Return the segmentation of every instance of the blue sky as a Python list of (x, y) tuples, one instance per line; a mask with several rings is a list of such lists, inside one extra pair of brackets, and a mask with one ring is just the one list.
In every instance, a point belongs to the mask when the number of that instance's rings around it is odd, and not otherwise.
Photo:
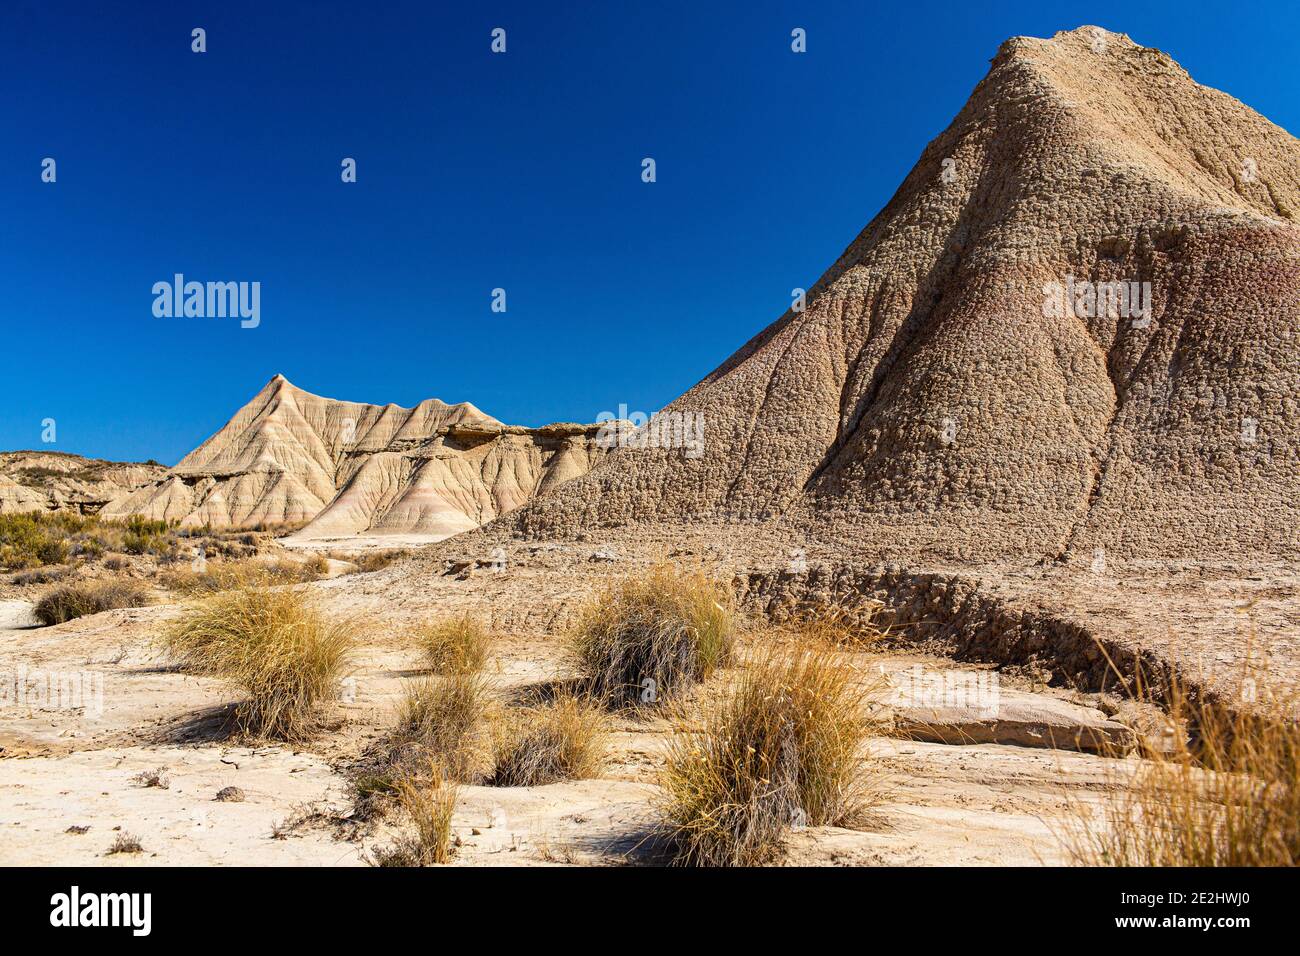
[[(1291, 132), (1300, 131), (1300, 12), (1294, 2), (1216, 3), (703, 3), (242, 3), (71, 3), (6, 0), (0, 11), (0, 310), (0, 449), (42, 447), (103, 457), (174, 462), (222, 424), (276, 372), (316, 394), (377, 403), (467, 400), (508, 423), (586, 420), (619, 406), (653, 412), (694, 384), (788, 306), (791, 288), (809, 286), (888, 200), (926, 145), (958, 112), (1004, 38), (1097, 24), (1171, 53), (1198, 81), (1227, 91)], [(261, 326), (248, 330), (232, 319), (154, 318), (151, 286), (179, 272), (189, 279), (261, 282)], [(507, 29), (507, 53), (490, 53), (492, 28)], [(357, 159), (357, 183), (340, 182), (342, 158)], [(41, 446), (41, 421), (57, 420), (57, 443)], [(57, 183), (41, 183), (42, 158), (57, 159)], [(807, 54), (790, 51), (792, 28), (807, 30)], [(192, 28), (207, 30), (207, 53), (191, 53)], [(641, 182), (642, 158), (657, 160), (657, 183)], [(506, 289), (507, 312), (491, 311), (491, 292)]]

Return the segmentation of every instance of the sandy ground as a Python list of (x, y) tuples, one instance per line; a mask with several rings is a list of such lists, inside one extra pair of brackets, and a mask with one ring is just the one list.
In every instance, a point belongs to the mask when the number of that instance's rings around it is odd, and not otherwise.
[[(355, 612), (368, 606), (371, 620), (351, 679), (326, 733), (309, 747), (251, 746), (222, 738), (219, 716), (233, 698), (218, 682), (177, 673), (156, 652), (152, 639), (175, 606), (109, 612), (50, 628), (18, 629), (25, 622), (23, 602), (6, 602), (0, 640), (0, 675), (26, 674), (29, 696), (3, 701), (0, 745), (0, 864), (207, 865), (360, 865), (368, 849), (391, 840), (402, 820), (364, 823), (353, 815), (348, 768), (389, 728), (404, 680), (417, 674), (416, 656), (402, 634), (401, 613), (370, 596), (363, 575), (314, 586)], [(1094, 805), (1126, 772), (1125, 762), (1080, 753), (998, 744), (958, 746), (881, 737), (871, 743), (871, 759), (884, 788), (881, 801), (866, 829), (812, 828), (791, 833), (788, 860), (793, 863), (835, 865), (1060, 863), (1066, 859), (1061, 841), (1071, 806)], [(455, 865), (506, 865), (654, 863), (661, 859), (650, 836), (655, 820), (655, 774), (667, 736), (663, 720), (618, 720), (610, 760), (599, 779), (528, 788), (462, 787), (454, 825), (459, 843)], [(553, 634), (505, 629), (488, 670), (502, 698), (563, 673), (559, 639)], [(892, 706), (889, 688), (920, 667), (932, 676), (955, 666), (950, 661), (899, 652), (853, 655), (851, 665), (884, 680), (881, 708)], [(1003, 694), (1023, 706), (1041, 704), (1051, 716), (1071, 707), (1061, 694), (1007, 685)], [(139, 838), (143, 853), (105, 855), (123, 830)], [(136, 776), (152, 769), (164, 772), (168, 787), (144, 786)], [(216, 792), (233, 785), (245, 793), (242, 803), (217, 802)], [(48, 693), (50, 675), (62, 693)]]
[(31, 602), (19, 600), (0, 600), (0, 632), (22, 629), (36, 626), (37, 622), (32, 612), (33, 606)]
[(293, 536), (278, 539), (279, 543), (290, 549), (307, 553), (336, 551), (343, 553), (408, 549), (422, 547), (445, 539), (446, 535), (414, 534), (393, 534), (377, 535), (356, 534), (352, 535), (308, 538)]

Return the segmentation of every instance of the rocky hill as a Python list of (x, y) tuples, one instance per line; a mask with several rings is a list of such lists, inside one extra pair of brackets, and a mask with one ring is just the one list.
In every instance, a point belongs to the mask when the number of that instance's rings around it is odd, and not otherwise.
[(157, 462), (139, 463), (121, 463), (50, 451), (0, 452), (0, 514), (41, 511), (70, 511), (83, 514), (96, 514), (109, 503), (158, 479), (168, 470)]
[(152, 484), (114, 502), (104, 513), (111, 518), (136, 514), (212, 528), (308, 522), (298, 538), (343, 537), (353, 535), (412, 535), (434, 540), (476, 527), (583, 473), (604, 453), (594, 441), (598, 426), (556, 424), (534, 429), (505, 425), (467, 403), (449, 405), (433, 398), (411, 408), (340, 401), (311, 395), (277, 375), (225, 426)]
[(806, 310), (785, 313), (665, 411), (704, 423), (703, 454), (688, 454), (668, 441), (620, 450), (591, 473), (512, 515), (506, 523), (531, 538), (571, 537), (593, 527), (759, 525), (793, 538), (833, 540), (870, 556), (972, 561), (1094, 560), (1098, 552), (1139, 559), (1295, 554), (1299, 527), (1300, 343), (1295, 331), (1300, 279), (1300, 142), (1227, 94), (1199, 85), (1166, 54), (1097, 28), (1085, 27), (1046, 39), (1016, 37), (1001, 45), (987, 75), (950, 126), (928, 146), (893, 198), (808, 292)]

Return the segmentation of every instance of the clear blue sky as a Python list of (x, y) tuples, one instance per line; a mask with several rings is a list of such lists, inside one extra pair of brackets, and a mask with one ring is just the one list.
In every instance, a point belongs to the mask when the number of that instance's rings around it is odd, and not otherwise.
[[(545, 3), (189, 2), (121, 3), (4, 0), (0, 13), (0, 449), (40, 447), (41, 419), (57, 419), (57, 450), (114, 458), (176, 460), (217, 428), (276, 372), (320, 395), (372, 402), (469, 401), (511, 424), (593, 419), (603, 410), (656, 410), (694, 384), (787, 307), (791, 288), (810, 285), (887, 201), (926, 145), (960, 109), (1004, 38), (1097, 24), (1168, 52), (1199, 81), (1229, 92), (1291, 132), (1300, 131), (1300, 15), (1294, 2), (771, 3)], [(179, 271), (191, 279), (261, 281), (261, 327), (245, 331), (234, 319), (155, 319), (151, 286)], [(342, 157), (358, 159), (358, 183), (340, 182)], [(507, 54), (491, 55), (489, 32), (507, 29)], [(190, 30), (205, 27), (209, 52), (191, 53)], [(790, 52), (792, 28), (807, 29), (808, 53)], [(57, 159), (57, 183), (40, 182), (41, 159)], [(507, 289), (507, 313), (490, 311), (492, 288)], [(641, 182), (641, 159), (656, 158), (658, 182)]]

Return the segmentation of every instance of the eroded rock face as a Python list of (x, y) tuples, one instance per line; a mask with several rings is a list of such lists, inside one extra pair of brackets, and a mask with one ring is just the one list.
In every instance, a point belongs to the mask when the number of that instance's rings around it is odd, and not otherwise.
[(1296, 554), (1299, 517), (1300, 343), (1295, 334), (1300, 285), (1300, 142), (1231, 97), (1197, 84), (1168, 56), (1106, 31), (1085, 27), (1047, 39), (1015, 38), (1002, 45), (989, 72), (950, 127), (930, 144), (893, 199), (810, 291), (805, 312), (788, 312), (665, 411), (703, 416), (703, 455), (672, 448), (622, 449), (593, 471), (507, 518), (524, 536), (542, 539), (634, 523), (756, 522), (908, 555), (960, 561), (1125, 558), (1197, 558)]
[(168, 470), (158, 463), (120, 463), (49, 451), (18, 451), (0, 454), (0, 514), (45, 511), (68, 511), (85, 514), (96, 514), (108, 503), (155, 481)]
[(449, 405), (432, 398), (410, 409), (333, 400), (306, 393), (278, 375), (228, 423), (157, 482), (110, 504), (104, 513), (112, 518), (135, 514), (181, 522), (181, 526), (235, 527), (265, 524), (310, 522), (297, 537), (322, 538), (362, 533), (416, 535), (435, 540), (473, 528), (516, 507), (565, 480), (585, 473), (603, 453), (595, 441), (597, 426), (558, 424), (535, 429), (504, 425), (467, 403)]

